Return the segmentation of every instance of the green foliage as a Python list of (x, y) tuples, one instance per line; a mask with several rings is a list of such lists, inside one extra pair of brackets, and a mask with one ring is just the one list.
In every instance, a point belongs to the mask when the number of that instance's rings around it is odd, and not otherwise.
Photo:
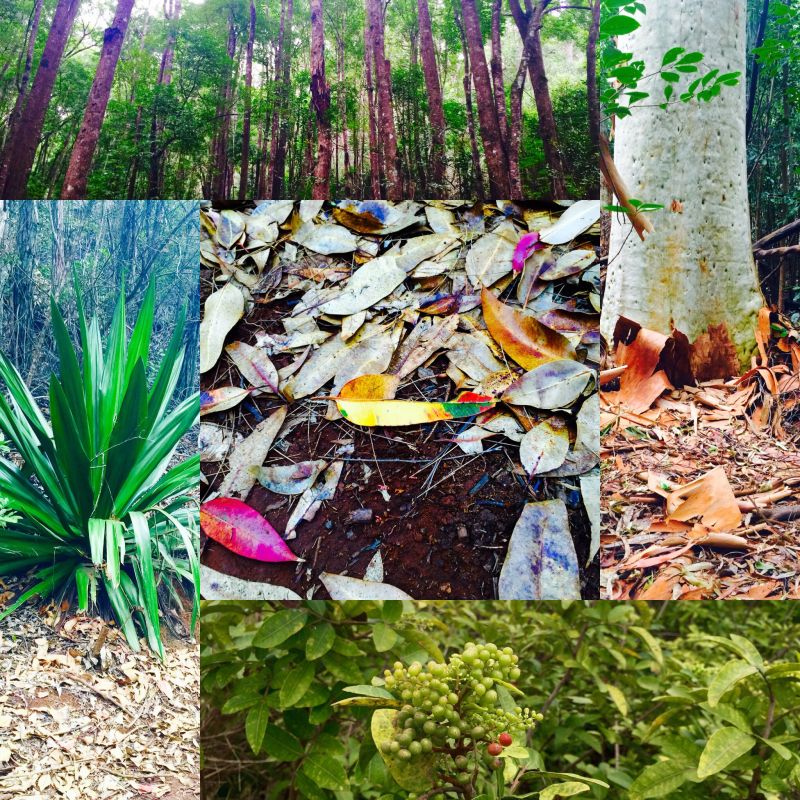
[[(740, 71), (723, 73), (717, 68), (705, 68), (703, 64), (705, 56), (699, 52), (686, 52), (685, 47), (675, 46), (666, 52), (658, 68), (634, 58), (632, 53), (619, 50), (613, 41), (615, 37), (631, 33), (648, 22), (636, 19), (636, 13), (646, 14), (645, 3), (626, 0), (602, 0), (600, 36), (601, 69), (606, 85), (601, 92), (601, 102), (607, 114), (623, 118), (630, 115), (634, 106), (652, 98), (649, 83), (654, 79), (661, 79), (663, 98), (658, 105), (665, 110), (670, 102), (709, 101), (720, 94), (724, 86), (737, 85), (741, 77)], [(699, 74), (679, 91), (679, 86), (686, 77), (695, 73)]]
[[(800, 791), (800, 719), (800, 653), (794, 645), (800, 638), (800, 608), (797, 604), (432, 602), (302, 602), (297, 604), (216, 602), (203, 604), (202, 646), (203, 760), (207, 798), (317, 798), (401, 800), (415, 794), (429, 799), (430, 777), (471, 775), (474, 756), (455, 751), (478, 724), (477, 741), (495, 741), (506, 723), (514, 742), (501, 753), (502, 768), (492, 772), (481, 758), (475, 780), (441, 792), (441, 797), (510, 797), (673, 798), (740, 798), (752, 795), (788, 800)], [(465, 714), (464, 697), (486, 676), (488, 661), (510, 655), (506, 676), (522, 694), (516, 702), (498, 679)], [(544, 715), (534, 730), (529, 731), (514, 702)], [(494, 705), (485, 699), (490, 690), (498, 693)], [(457, 724), (459, 739), (446, 730)]]
[[(97, 319), (87, 320), (76, 281), (81, 349), (75, 348), (55, 300), (51, 300), (52, 320), (60, 370), (49, 379), (49, 421), (10, 360), (0, 352), (0, 378), (10, 399), (0, 396), (0, 430), (13, 446), (13, 456), (0, 456), (0, 488), (18, 519), (0, 535), (0, 574), (21, 574), (32, 569), (36, 580), (1, 616), (1, 620), (34, 595), (65, 593), (74, 582), (80, 608), (85, 611), (100, 585), (131, 648), (139, 649), (136, 625), (145, 633), (150, 647), (163, 657), (158, 607), (176, 598), (182, 579), (194, 585), (194, 612), (199, 610), (198, 511), (189, 495), (198, 482), (199, 455), (169, 466), (178, 444), (197, 419), (199, 406), (196, 394), (170, 408), (184, 360), (183, 334), (185, 314), (181, 315), (160, 364), (150, 357), (156, 286), (151, 282), (129, 338), (126, 325), (125, 290), (121, 289), (109, 332), (102, 336)], [(148, 384), (148, 369), (155, 377)]]

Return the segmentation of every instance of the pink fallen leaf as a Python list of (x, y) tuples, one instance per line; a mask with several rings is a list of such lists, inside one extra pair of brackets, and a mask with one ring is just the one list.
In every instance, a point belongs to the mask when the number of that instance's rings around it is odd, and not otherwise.
[(526, 260), (532, 253), (545, 247), (540, 241), (538, 232), (532, 232), (521, 236), (516, 246), (512, 259), (512, 268), (514, 272), (522, 272)]
[(201, 505), (200, 512), (201, 527), (207, 536), (232, 551), (247, 558), (267, 562), (302, 561), (290, 549), (278, 533), (266, 519), (254, 509), (242, 501), (227, 497), (220, 497)]

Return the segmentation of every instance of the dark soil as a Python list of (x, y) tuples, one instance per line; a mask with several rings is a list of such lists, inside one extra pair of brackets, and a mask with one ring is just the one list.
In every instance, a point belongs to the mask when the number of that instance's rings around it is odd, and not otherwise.
[[(326, 402), (304, 400), (293, 403), (283, 429), (298, 415), (305, 418), (286, 438), (274, 444), (266, 464), (315, 459), (344, 459), (345, 465), (334, 500), (326, 502), (311, 522), (302, 521), (289, 547), (306, 561), (299, 564), (269, 564), (246, 559), (203, 537), (201, 559), (209, 567), (240, 578), (286, 586), (302, 595), (316, 585), (315, 598), (328, 597), (316, 576), (323, 571), (361, 578), (376, 549), (381, 548), (386, 580), (418, 599), (495, 599), (496, 583), (513, 529), (525, 503), (560, 496), (566, 501), (580, 565), (586, 562), (590, 537), (589, 523), (575, 479), (538, 479), (528, 485), (519, 463), (518, 445), (499, 436), (484, 441), (484, 455), (467, 455), (449, 441), (467, 421), (443, 422), (422, 426), (366, 429), (339, 420), (325, 421)], [(227, 340), (255, 343), (257, 330), (283, 334), (280, 319), (288, 313), (292, 299), (258, 306), (232, 330)], [(275, 397), (254, 397), (235, 410), (207, 415), (206, 421), (233, 427), (244, 436), (279, 405)], [(275, 494), (258, 485), (244, 499), (283, 533), (295, 499)], [(401, 389), (397, 398), (420, 399), (420, 391), (431, 401), (452, 397), (452, 382), (441, 376), (447, 364), (443, 355), (428, 366), (437, 375)], [(200, 377), (202, 391), (243, 381), (224, 355), (215, 369)], [(582, 592), (586, 599), (599, 596), (599, 571), (596, 563), (582, 570)], [(204, 464), (204, 497), (221, 483), (227, 462)], [(372, 509), (372, 522), (350, 523), (350, 513), (359, 509)], [(271, 358), (278, 369), (293, 360), (293, 353)], [(336, 451), (352, 440), (352, 451), (336, 457)], [(207, 273), (203, 281), (203, 300), (211, 289)], [(391, 497), (386, 503), (379, 488), (385, 485)]]

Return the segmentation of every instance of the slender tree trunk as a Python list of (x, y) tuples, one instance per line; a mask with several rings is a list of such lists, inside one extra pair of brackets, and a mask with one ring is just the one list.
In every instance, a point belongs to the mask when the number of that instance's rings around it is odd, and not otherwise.
[(553, 0), (540, 0), (534, 8), (531, 21), (534, 27), (533, 34), (533, 46), (530, 62), (532, 86), (534, 93), (539, 121), (539, 132), (550, 175), (551, 189), (554, 199), (562, 199), (566, 197), (565, 172), (562, 154), (559, 143), (556, 125), (545, 67), (540, 35), (543, 13)]
[(228, 147), (228, 141), (231, 124), (231, 107), (232, 85), (234, 69), (234, 59), (236, 52), (236, 32), (234, 16), (231, 11), (228, 21), (229, 25), (228, 30), (227, 53), (229, 61), (227, 65), (226, 78), (217, 108), (218, 110), (219, 127), (213, 154), (213, 158), (211, 191), (214, 198), (227, 199), (227, 173), (229, 168)]
[(472, 84), (469, 54), (463, 22), (456, 6), (456, 23), (459, 29), (462, 47), (462, 56), (464, 67), (463, 88), (464, 88), (468, 135), (470, 143), (470, 154), (472, 166), (472, 190), (477, 198), (481, 200), (485, 197), (480, 158), (479, 156), (472, 98)]
[(377, 135), (377, 127), (373, 80), (374, 70), (374, 53), (368, 20), (365, 26), (365, 76), (367, 99), (370, 169), (370, 195), (373, 200), (382, 198), (380, 179), (380, 158)]
[(244, 112), (239, 193), (239, 200), (244, 201), (247, 197), (249, 172), (250, 142), (252, 103), (252, 67), (256, 21), (256, 12), (254, 0), (250, 0), (249, 30), (246, 51), (245, 82)]
[(316, 117), (318, 142), (312, 194), (313, 199), (327, 199), (330, 193), (331, 139), (330, 104), (331, 100), (330, 89), (326, 81), (325, 70), (324, 29), (322, 0), (310, 0), (311, 22), (311, 88), (312, 104)]
[(105, 30), (102, 50), (89, 96), (82, 123), (72, 152), (61, 195), (61, 199), (81, 199), (85, 197), (88, 178), (98, 141), (111, 91), (117, 64), (127, 30), (135, 0), (118, 0), (116, 12), (111, 26)]
[(14, 107), (7, 122), (2, 152), (0, 156), (0, 188), (4, 185), (7, 175), (8, 164), (6, 156), (8, 145), (14, 139), (18, 123), (26, 100), (31, 71), (34, 52), (41, 16), (43, 0), (36, 0), (28, 31), (28, 38), (25, 56), (25, 61), (22, 75), (18, 85), (18, 91)]
[(291, 34), (293, 14), (293, 0), (287, 0), (286, 7), (286, 26), (287, 38), (283, 41), (281, 64), (282, 75), (281, 79), (280, 103), (281, 101), (279, 128), (273, 129), (273, 136), (275, 140), (275, 151), (270, 166), (271, 172), (274, 168), (271, 186), (271, 197), (280, 198), (284, 192), (284, 178), (288, 133), (290, 124), (289, 113), (289, 95), (292, 39)]
[(367, 12), (370, 30), (370, 40), (373, 46), (378, 104), (378, 113), (383, 144), (384, 166), (387, 198), (395, 203), (403, 199), (403, 190), (400, 178), (397, 159), (397, 142), (392, 95), (390, 64), (385, 54), (383, 9), (379, 0), (366, 0)]
[(475, 87), (478, 118), (489, 180), (490, 193), (493, 198), (509, 198), (510, 192), (507, 165), (502, 145), (502, 139), (493, 96), (490, 74), (486, 59), (475, 0), (461, 0), (464, 29), (471, 67), (473, 83)]
[(270, 130), (271, 137), (269, 163), (267, 180), (268, 192), (268, 197), (276, 199), (276, 192), (275, 188), (277, 179), (276, 170), (277, 153), (279, 141), (279, 133), (280, 119), (285, 104), (284, 99), (287, 89), (285, 84), (279, 83), (281, 74), (283, 70), (283, 63), (286, 56), (285, 50), (287, 19), (288, 15), (288, 5), (292, 0), (282, 0), (277, 49), (275, 60), (275, 85), (278, 89), (274, 94), (274, 102)]
[(491, 71), (496, 113), (500, 132), (501, 142), (506, 159), (508, 159), (509, 137), (509, 129), (506, 109), (501, 40), (501, 20), (502, 0), (493, 0), (492, 5), (491, 38), (492, 47), (491, 64)]
[[(672, 207), (674, 202), (682, 204), (682, 213), (661, 212), (655, 230), (642, 241), (617, 213), (612, 222), (609, 263), (601, 320), (601, 332), (610, 342), (618, 316), (625, 316), (648, 328), (667, 334), (677, 328), (693, 342), (706, 334), (718, 368), (723, 361), (729, 373), (748, 365), (755, 345), (754, 332), (758, 310), (764, 304), (753, 260), (748, 205), (745, 129), (745, 85), (741, 82), (735, 87), (726, 87), (711, 103), (677, 103), (665, 109), (644, 107), (616, 123), (615, 162), (632, 195)], [(649, 3), (647, 21), (640, 29), (620, 39), (620, 49), (649, 64), (657, 63), (676, 41), (689, 51), (702, 50), (709, 68), (745, 72), (746, 10), (745, 0), (686, 0), (682, 3)], [(714, 366), (704, 362), (695, 365), (702, 376), (719, 377), (705, 372)], [(717, 21), (715, 25), (696, 25), (699, 14)]]
[(446, 166), (445, 151), (445, 126), (442, 93), (436, 61), (436, 52), (433, 37), (429, 9), (427, 0), (417, 0), (419, 22), (420, 46), (424, 76), (426, 85), (431, 133), (431, 149), (429, 163), (429, 185), (432, 197), (442, 197), (445, 193), (444, 183)]
[[(164, 151), (160, 141), (164, 127), (159, 108), (159, 94), (157, 90), (151, 121), (150, 140), (150, 161), (148, 175), (148, 186), (147, 197), (152, 200), (163, 195)], [(168, 36), (161, 58), (157, 87), (170, 85), (172, 78), (172, 68), (177, 35), (175, 24), (181, 13), (181, 0), (164, 0), (164, 15), (171, 27)]]
[(19, 123), (14, 138), (9, 143), (7, 154), (8, 167), (5, 185), (0, 188), (0, 193), (6, 198), (25, 198), (27, 185), (58, 70), (81, 0), (59, 0), (54, 13), (53, 20), (29, 97), (19, 118)]
[[(760, 72), (760, 64), (759, 59), (754, 56), (751, 72), (749, 88), (747, 99), (746, 122), (746, 132), (749, 137), (752, 129), (753, 116), (758, 85), (758, 80)], [(770, 0), (763, 0), (763, 4), (759, 18), (758, 28), (754, 45), (757, 48), (763, 45), (768, 17)]]
[(592, 18), (587, 44), (587, 96), (590, 140), (595, 151), (599, 151), (601, 117), (597, 73), (597, 42), (599, 33), (601, 0), (591, 0)]
[(349, 194), (350, 185), (349, 178), (349, 174), (351, 165), (350, 160), (350, 152), (348, 143), (347, 106), (347, 84), (345, 80), (345, 45), (343, 35), (339, 35), (337, 43), (338, 50), (339, 105), (340, 107), (342, 130), (343, 167), (344, 171), (345, 187)]

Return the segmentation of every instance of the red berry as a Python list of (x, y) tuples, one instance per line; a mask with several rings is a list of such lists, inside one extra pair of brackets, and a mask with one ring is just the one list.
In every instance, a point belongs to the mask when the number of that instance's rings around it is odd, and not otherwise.
[(489, 744), (487, 748), (487, 752), (492, 756), (499, 756), (503, 749), (501, 745), (495, 742)]
[(512, 745), (513, 740), (510, 734), (506, 732), (499, 734), (498, 740), (501, 745), (505, 747)]

